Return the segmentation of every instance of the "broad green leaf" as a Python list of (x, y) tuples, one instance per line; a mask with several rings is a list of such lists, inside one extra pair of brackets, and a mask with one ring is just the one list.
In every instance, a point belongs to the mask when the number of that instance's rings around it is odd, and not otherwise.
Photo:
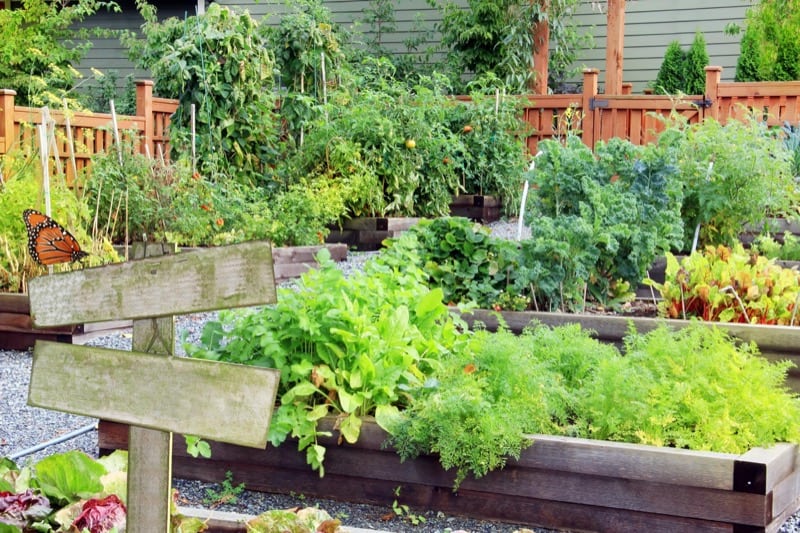
[(47, 496), (65, 502), (69, 502), (84, 498), (88, 498), (102, 491), (103, 487), (100, 479), (106, 472), (105, 467), (82, 452), (76, 451), (70, 451), (64, 453), (52, 455), (41, 460), (35, 466), (38, 485)]
[(362, 423), (361, 419), (353, 413), (352, 413), (340, 423), (340, 430), (346, 441), (351, 444), (356, 442), (360, 434), (360, 430)]

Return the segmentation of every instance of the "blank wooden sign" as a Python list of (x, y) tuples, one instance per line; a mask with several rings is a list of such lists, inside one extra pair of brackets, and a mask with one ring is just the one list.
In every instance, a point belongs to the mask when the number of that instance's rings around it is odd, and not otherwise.
[(35, 345), (28, 405), (127, 423), (136, 426), (175, 432), (246, 446), (266, 448), (268, 427), (272, 413), (279, 381), (279, 371), (242, 365), (82, 346), (40, 341)]

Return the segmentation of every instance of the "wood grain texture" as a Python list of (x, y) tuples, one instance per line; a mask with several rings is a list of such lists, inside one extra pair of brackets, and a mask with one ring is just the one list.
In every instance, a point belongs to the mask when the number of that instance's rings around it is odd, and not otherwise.
[(253, 447), (265, 447), (280, 374), (275, 370), (192, 359), (45, 342), (38, 342), (35, 349), (29, 397), (29, 405), (127, 423), (143, 427), (196, 435), (206, 438)]
[(218, 309), (268, 304), (276, 301), (271, 245), (266, 242), (249, 242), (240, 244), (98, 267), (49, 276), (42, 276), (29, 281), (29, 292), (32, 318), (36, 327), (185, 314)]
[[(170, 500), (172, 469), (172, 433), (132, 426), (129, 435), (129, 461), (127, 493), (127, 533), (148, 533), (165, 530), (165, 525), (170, 524)], [(158, 453), (164, 449), (167, 453)]]
[[(614, 532), (637, 531), (773, 531), (800, 506), (800, 477), (796, 445), (781, 444), (767, 449), (754, 449), (742, 455), (698, 452), (612, 442), (534, 435), (534, 445), (524, 450), (520, 459), (477, 480), (467, 477), (457, 492), (451, 491), (455, 472), (443, 470), (435, 456), (422, 456), (403, 463), (393, 449), (382, 446), (386, 436), (373, 422), (364, 421), (361, 438), (354, 445), (336, 444), (337, 435), (320, 439), (327, 448), (324, 479), (310, 469), (293, 441), (263, 452), (214, 442), (211, 460), (195, 461), (177, 444), (173, 449), (176, 475), (182, 478), (215, 481), (231, 469), (235, 479), (253, 490), (287, 493), (292, 491), (323, 497), (390, 506), (397, 498), (392, 489), (402, 485), (402, 504), (468, 516), (555, 528)], [(766, 468), (766, 480), (782, 478), (765, 494), (741, 492), (732, 489), (733, 464), (748, 461)], [(103, 422), (100, 428), (100, 446), (107, 449), (125, 446), (125, 433), (116, 425)], [(331, 429), (332, 420), (324, 418), (322, 430)], [(696, 479), (690, 479), (693, 467)]]
[[(172, 465), (172, 448), (173, 436), (171, 432), (132, 426), (129, 431), (130, 446), (128, 460), (128, 527), (132, 533), (145, 533), (149, 531), (160, 531), (169, 523), (171, 495)], [(174, 342), (175, 338), (174, 317), (167, 317), (135, 320), (133, 326), (132, 349), (136, 352), (146, 352), (162, 358), (174, 355)], [(137, 392), (139, 388), (134, 382), (133, 386)]]

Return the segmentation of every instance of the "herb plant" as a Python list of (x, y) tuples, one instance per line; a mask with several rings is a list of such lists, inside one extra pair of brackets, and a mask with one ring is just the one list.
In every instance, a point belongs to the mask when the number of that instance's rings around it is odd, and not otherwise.
[(720, 244), (731, 245), (736, 242), (743, 225), (762, 223), (767, 216), (778, 216), (791, 211), (791, 205), (797, 201), (797, 192), (790, 161), (791, 155), (779, 136), (767, 129), (759, 117), (751, 115), (744, 120), (730, 120), (724, 126), (711, 118), (697, 124), (672, 126), (659, 136), (659, 145), (677, 154), (678, 176), (684, 195), (681, 211), (685, 232), (683, 250), (690, 251), (695, 230), (699, 223), (699, 246)]
[(593, 371), (592, 377), (577, 394), (579, 415), (578, 434), (585, 437), (730, 453), (743, 453), (752, 447), (767, 446), (777, 442), (799, 442), (800, 428), (797, 422), (800, 411), (798, 396), (787, 391), (785, 379), (790, 362), (771, 363), (759, 356), (755, 344), (738, 345), (724, 330), (693, 323), (688, 327), (674, 332), (664, 325), (646, 334), (629, 333), (625, 340), (625, 356), (602, 360)]

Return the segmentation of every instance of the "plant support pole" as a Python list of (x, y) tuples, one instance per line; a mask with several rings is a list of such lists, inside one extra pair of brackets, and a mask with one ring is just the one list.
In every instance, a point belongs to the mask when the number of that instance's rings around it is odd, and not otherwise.
[(121, 144), (116, 111), (114, 101), (113, 99), (109, 101), (112, 119), (113, 132), (118, 154), (119, 162), (122, 167), (123, 161), (122, 148)]

